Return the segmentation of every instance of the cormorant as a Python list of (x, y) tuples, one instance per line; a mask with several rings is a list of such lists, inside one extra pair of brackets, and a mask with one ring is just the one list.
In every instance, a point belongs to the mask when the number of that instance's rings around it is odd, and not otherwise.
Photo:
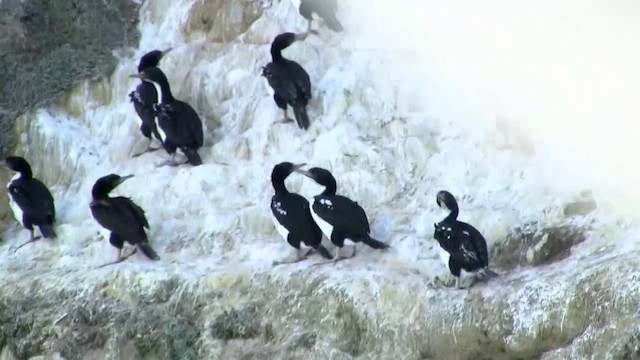
[(334, 31), (338, 32), (342, 32), (343, 28), (335, 14), (337, 10), (337, 0), (301, 0), (299, 8), (299, 13), (308, 21), (307, 33), (313, 33), (317, 34), (316, 30), (311, 30), (313, 18), (313, 13), (317, 14), (321, 18), (322, 18), (327, 26)]
[[(390, 246), (371, 237), (369, 221), (363, 208), (349, 198), (340, 195), (336, 195), (337, 187), (336, 181), (332, 174), (327, 170), (319, 167), (315, 167), (308, 170), (296, 169), (295, 171), (300, 173), (312, 179), (319, 184), (325, 186), (325, 190), (321, 194), (314, 196), (311, 208), (311, 213), (313, 218), (323, 232), (331, 241), (336, 247), (336, 257), (328, 262), (341, 260), (340, 250), (344, 245), (346, 239), (351, 240), (353, 243), (362, 242), (375, 249), (385, 249), (390, 248)], [(351, 257), (355, 256), (356, 250), (354, 243), (354, 249)]]
[(203, 128), (202, 121), (193, 107), (185, 102), (174, 98), (171, 92), (169, 83), (164, 73), (157, 66), (143, 70), (138, 74), (129, 75), (133, 77), (139, 78), (154, 85), (156, 89), (161, 95), (161, 99), (160, 103), (154, 106), (156, 117), (157, 126), (162, 139), (163, 146), (168, 153), (172, 155), (172, 159), (171, 164), (174, 166), (179, 165), (175, 160), (176, 149), (179, 148), (185, 155), (187, 159), (186, 163), (190, 163), (195, 166), (201, 165), (202, 161), (197, 150), (203, 146)]
[[(120, 196), (116, 197), (110, 197), (109, 193), (123, 182), (133, 177), (133, 175), (121, 176), (114, 174), (109, 174), (98, 179), (95, 183), (92, 189), (92, 199), (90, 207), (93, 218), (104, 228), (111, 232), (109, 240), (112, 246), (117, 247), (117, 258), (115, 262), (105, 264), (100, 267), (115, 264), (125, 260), (132, 255), (139, 249), (151, 260), (159, 260), (159, 257), (149, 243), (145, 229), (149, 229), (149, 225), (143, 209), (137, 205), (129, 198)], [(137, 247), (127, 256), (122, 256), (122, 251), (125, 241), (130, 244)]]
[(53, 196), (47, 187), (39, 180), (33, 177), (31, 166), (24, 158), (16, 156), (10, 156), (5, 159), (5, 166), (16, 172), (16, 173), (8, 183), (7, 188), (10, 206), (17, 221), (22, 223), (25, 228), (30, 231), (30, 240), (18, 246), (15, 250), (35, 241), (41, 236), (34, 236), (34, 230), (33, 225), (37, 226), (44, 237), (50, 239), (55, 239), (57, 236), (52, 226), (56, 220), (56, 211)]
[[(293, 247), (297, 250), (295, 259), (274, 262), (274, 265), (289, 263), (294, 263), (306, 259), (310, 252), (309, 250), (314, 249), (327, 259), (332, 259), (332, 255), (321, 243), (323, 235), (322, 231), (314, 221), (310, 211), (309, 202), (302, 196), (298, 194), (289, 192), (285, 185), (285, 179), (293, 172), (307, 164), (293, 164), (289, 162), (283, 162), (274, 166), (271, 176), (272, 183), (275, 193), (271, 200), (272, 219), (277, 230), (282, 237)], [(306, 251), (300, 248), (302, 243), (311, 248)]]
[[(135, 90), (129, 93), (129, 97), (141, 121), (140, 130), (144, 137), (148, 138), (149, 141), (147, 147), (144, 151), (133, 155), (133, 157), (137, 157), (147, 152), (155, 151), (160, 148), (151, 148), (152, 137), (152, 133), (156, 139), (162, 142), (162, 138), (158, 132), (156, 125), (155, 118), (154, 104), (158, 103), (158, 94), (154, 86), (150, 82), (141, 81)], [(151, 51), (142, 56), (138, 65), (138, 73), (150, 67), (157, 67), (160, 61), (173, 48), (169, 48), (163, 51), (159, 50)]]
[(496, 276), (498, 275), (488, 267), (489, 260), (486, 241), (483, 236), (476, 228), (469, 224), (456, 220), (459, 213), (458, 203), (455, 198), (450, 192), (444, 190), (437, 193), (437, 202), (438, 206), (451, 212), (440, 223), (434, 223), (434, 238), (438, 241), (440, 248), (440, 255), (442, 260), (455, 278), (457, 288), (461, 289), (461, 280), (462, 270), (471, 273), (475, 273), (484, 279)]
[(293, 108), (295, 118), (299, 127), (306, 130), (310, 125), (310, 121), (308, 116), (306, 107), (310, 99), (312, 98), (310, 77), (304, 68), (296, 62), (283, 57), (281, 51), (288, 47), (296, 41), (302, 41), (306, 38), (307, 34), (297, 34), (289, 32), (285, 32), (276, 36), (271, 45), (271, 51), (272, 61), (262, 68), (262, 75), (267, 79), (270, 86), (274, 91), (273, 98), (276, 104), (284, 112), (284, 119), (280, 122), (286, 122), (293, 121), (288, 117), (287, 108), (287, 104)]

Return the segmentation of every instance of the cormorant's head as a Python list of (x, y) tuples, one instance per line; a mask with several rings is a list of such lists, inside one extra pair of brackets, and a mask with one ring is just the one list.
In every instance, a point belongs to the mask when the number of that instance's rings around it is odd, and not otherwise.
[(298, 33), (286, 32), (280, 34), (275, 37), (272, 43), (272, 50), (275, 49), (281, 50), (286, 48), (293, 44), (294, 42), (298, 41), (302, 41), (306, 39), (307, 35), (306, 33)]
[(31, 174), (31, 169), (30, 165), (23, 157), (15, 156), (10, 156), (5, 159), (5, 166), (13, 171), (22, 173), (26, 173)]
[(314, 167), (308, 170), (299, 169), (295, 170), (295, 171), (304, 175), (312, 179), (317, 183), (326, 187), (335, 186), (336, 182), (334, 177), (331, 172), (323, 168)]
[(138, 78), (145, 81), (159, 85), (164, 84), (168, 85), (168, 81), (166, 76), (160, 68), (156, 67), (151, 67), (145, 69), (141, 71), (137, 74), (131, 74), (130, 77), (134, 78)]
[(279, 178), (284, 179), (292, 173), (305, 166), (306, 166), (306, 163), (294, 164), (290, 162), (282, 162), (276, 165), (275, 165), (272, 171), (272, 178)]
[(94, 184), (92, 191), (92, 195), (94, 199), (105, 197), (114, 189), (122, 183), (128, 179), (129, 179), (135, 176), (133, 175), (120, 176), (116, 174), (109, 174), (98, 179)]
[(452, 212), (455, 207), (457, 210), (457, 202), (454, 196), (449, 192), (445, 190), (442, 190), (437, 193), (437, 205), (444, 210), (448, 210)]
[(161, 59), (168, 53), (173, 49), (169, 48), (165, 50), (153, 50), (143, 55), (140, 60), (138, 66), (138, 73), (147, 68), (157, 67)]
[(290, 162), (282, 162), (276, 165), (275, 165), (272, 171), (271, 176), (272, 185), (276, 191), (286, 191), (286, 188), (284, 188), (284, 182), (287, 177), (292, 173), (297, 170), (306, 165), (305, 163), (298, 164), (294, 164)]

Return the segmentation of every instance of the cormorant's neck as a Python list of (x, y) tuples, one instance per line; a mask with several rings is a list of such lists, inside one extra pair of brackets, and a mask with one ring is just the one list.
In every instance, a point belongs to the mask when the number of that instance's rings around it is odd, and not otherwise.
[(31, 169), (30, 168), (26, 168), (19, 171), (18, 171), (20, 175), (20, 178), (24, 179), (26, 179), (24, 180), (33, 178), (33, 174)]
[(92, 192), (92, 198), (95, 200), (103, 200), (109, 198), (109, 194), (101, 191), (99, 192)]
[(458, 205), (455, 201), (452, 205), (451, 203), (450, 213), (444, 218), (443, 222), (450, 221), (456, 221), (459, 213), (459, 210)]
[(321, 184), (325, 186), (324, 192), (323, 190), (322, 195), (335, 195), (337, 191), (337, 185), (335, 179), (331, 178), (326, 184)]
[(284, 194), (289, 193), (289, 192), (286, 187), (285, 182), (285, 178), (283, 178), (279, 176), (272, 176), (272, 184), (274, 189), (276, 193), (280, 193)]
[(283, 45), (278, 43), (274, 43), (271, 45), (271, 49), (272, 61), (275, 62), (280, 62), (284, 60), (286, 60), (285, 59), (282, 54), (282, 50), (289, 46), (281, 46)]
[(169, 103), (174, 101), (175, 99), (172, 94), (171, 91), (169, 83), (167, 81), (163, 81), (159, 84), (161, 91), (161, 102), (164, 103)]

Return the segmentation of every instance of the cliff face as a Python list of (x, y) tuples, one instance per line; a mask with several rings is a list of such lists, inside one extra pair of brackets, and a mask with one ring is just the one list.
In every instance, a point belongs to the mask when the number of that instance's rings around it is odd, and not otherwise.
[[(99, 63), (62, 67), (75, 73), (73, 87), (49, 106), (18, 117), (10, 133), (17, 141), (14, 153), (24, 154), (34, 166), (36, 175), (52, 187), (59, 211), (58, 241), (40, 241), (15, 253), (12, 249), (27, 236), (19, 226), (5, 231), (1, 256), (0, 331), (1, 359), (496, 359), (633, 359), (640, 356), (640, 331), (637, 320), (640, 291), (637, 280), (636, 229), (595, 203), (596, 194), (579, 194), (581, 189), (555, 189), (543, 182), (539, 167), (548, 160), (497, 145), (490, 123), (455, 124), (428, 116), (430, 94), (423, 94), (417, 73), (407, 71), (378, 43), (365, 34), (333, 34), (323, 30), (320, 37), (287, 49), (287, 56), (302, 63), (314, 79), (313, 126), (306, 134), (288, 125), (273, 125), (280, 115), (258, 73), (269, 60), (269, 44), (277, 32), (303, 30), (306, 25), (290, 2), (161, 0), (144, 2), (140, 10), (140, 44), (134, 55), (127, 53), (112, 70), (111, 50), (136, 39), (125, 16), (108, 17), (131, 8), (87, 1), (75, 4), (120, 27), (101, 51)], [(274, 268), (270, 263), (291, 250), (272, 228), (268, 205), (271, 192), (268, 176), (274, 163), (286, 160), (328, 167), (338, 176), (339, 191), (355, 199), (367, 209), (375, 236), (393, 245), (386, 254), (359, 247), (357, 257), (337, 264), (310, 266), (319, 259)], [(136, 83), (126, 76), (134, 72), (138, 57), (149, 49), (175, 46), (175, 50), (161, 64), (177, 97), (191, 102), (204, 119), (207, 139), (201, 154), (206, 164), (197, 168), (155, 167), (164, 160), (159, 152), (131, 160), (131, 154), (146, 142), (138, 133), (135, 113), (126, 95)], [(503, 275), (469, 290), (454, 290), (438, 284), (452, 282), (438, 260), (431, 227), (442, 215), (434, 210), (435, 192), (443, 187), (455, 188), (466, 220), (478, 226), (488, 237), (494, 267)], [(114, 258), (106, 234), (91, 220), (86, 199), (96, 178), (110, 172), (137, 175), (116, 192), (140, 203), (151, 222), (150, 238), (163, 259), (156, 264), (136, 256), (121, 264), (97, 270), (96, 266)], [(340, 7), (348, 31), (364, 31), (356, 16), (370, 5), (356, 1)], [(292, 175), (289, 188), (311, 197), (319, 188)], [(75, 84), (86, 73), (110, 75)], [(94, 46), (78, 42), (83, 58)], [(12, 74), (27, 71), (14, 58)], [(21, 91), (37, 91), (29, 81)], [(15, 32), (12, 47), (22, 38)]]
[[(54, 2), (42, 0), (7, 0), (0, 2), (0, 156), (3, 158), (10, 154), (21, 140), (15, 136), (22, 134), (14, 129), (16, 117), (40, 107), (52, 104), (58, 96), (86, 79), (94, 79), (111, 73), (119, 60), (112, 53), (137, 44), (140, 36), (136, 29), (138, 4), (127, 0), (93, 0), (83, 1), (63, 0)], [(7, 222), (7, 207), (3, 206), (0, 212), (0, 219)], [(0, 180), (4, 183), (8, 180), (4, 171), (0, 176)], [(8, 201), (4, 192), (0, 197), (3, 205)]]

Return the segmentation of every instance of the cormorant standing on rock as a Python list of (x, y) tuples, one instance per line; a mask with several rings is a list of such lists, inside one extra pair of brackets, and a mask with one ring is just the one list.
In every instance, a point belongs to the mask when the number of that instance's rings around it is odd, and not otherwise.
[(52, 239), (57, 237), (52, 225), (56, 220), (56, 216), (54, 200), (52, 195), (48, 188), (39, 180), (33, 177), (31, 166), (24, 158), (16, 156), (10, 156), (5, 159), (5, 166), (14, 171), (17, 172), (8, 183), (7, 188), (10, 205), (15, 218), (19, 222), (30, 232), (30, 240), (17, 247), (16, 251), (20, 248), (39, 239), (41, 236), (34, 236), (34, 225), (38, 227), (45, 238)]
[[(146, 81), (141, 81), (135, 90), (129, 93), (130, 100), (134, 105), (136, 112), (141, 120), (140, 131), (149, 141), (147, 148), (143, 151), (132, 156), (137, 157), (147, 152), (155, 151), (160, 148), (151, 148), (152, 134), (162, 143), (162, 139), (156, 127), (154, 105), (158, 103), (158, 94), (154, 85)], [(151, 51), (142, 56), (138, 65), (138, 73), (148, 68), (157, 67), (160, 61), (173, 48), (169, 48), (163, 51), (157, 50)]]
[(499, 275), (488, 267), (489, 260), (486, 241), (483, 236), (476, 228), (469, 224), (456, 220), (459, 213), (458, 204), (454, 196), (449, 191), (438, 191), (437, 198), (437, 202), (438, 206), (451, 212), (439, 223), (434, 223), (434, 238), (438, 241), (440, 248), (440, 255), (442, 260), (455, 278), (457, 288), (461, 289), (461, 280), (462, 270), (471, 273), (475, 273), (484, 279), (497, 276)]
[(280, 122), (286, 122), (293, 121), (288, 117), (287, 110), (287, 104), (293, 108), (295, 118), (299, 127), (306, 130), (310, 125), (310, 121), (308, 116), (306, 107), (312, 96), (311, 91), (311, 83), (309, 75), (301, 65), (294, 61), (284, 58), (281, 53), (282, 50), (288, 47), (296, 41), (302, 41), (306, 38), (307, 34), (297, 34), (289, 32), (285, 32), (276, 36), (271, 45), (271, 51), (272, 61), (263, 67), (262, 75), (267, 79), (270, 86), (274, 91), (273, 98), (276, 104), (284, 112), (284, 119)]
[(299, 8), (299, 13), (308, 21), (307, 34), (312, 33), (317, 34), (316, 30), (311, 30), (313, 18), (313, 13), (317, 14), (321, 18), (322, 18), (327, 26), (334, 31), (338, 32), (342, 32), (343, 28), (335, 14), (337, 10), (337, 0), (301, 0)]
[(154, 105), (156, 116), (157, 126), (162, 139), (163, 146), (168, 153), (172, 155), (171, 165), (175, 166), (180, 164), (175, 162), (175, 157), (176, 149), (179, 148), (185, 155), (188, 160), (184, 163), (189, 163), (195, 166), (201, 165), (202, 161), (198, 153), (198, 149), (202, 147), (204, 138), (202, 121), (193, 107), (187, 103), (183, 101), (175, 99), (172, 94), (169, 83), (164, 73), (156, 67), (146, 69), (137, 74), (129, 75), (133, 77), (139, 78), (154, 85), (156, 89), (161, 95), (161, 103)]
[[(336, 195), (337, 187), (336, 181), (332, 174), (327, 170), (322, 168), (315, 167), (308, 170), (296, 169), (295, 171), (300, 173), (312, 179), (319, 184), (325, 186), (325, 190), (320, 194), (314, 197), (311, 209), (311, 213), (313, 218), (323, 232), (331, 241), (336, 247), (336, 255), (334, 259), (329, 261), (338, 261), (342, 259), (340, 255), (340, 250), (344, 245), (347, 239), (352, 241), (353, 243), (362, 242), (375, 249), (385, 249), (390, 248), (390, 246), (371, 237), (369, 221), (363, 208), (349, 198), (340, 195)], [(355, 256), (356, 252), (355, 243), (354, 250), (351, 257)]]
[[(132, 255), (139, 249), (151, 260), (159, 260), (159, 257), (149, 243), (145, 229), (149, 229), (149, 225), (143, 209), (137, 205), (129, 198), (120, 196), (116, 197), (110, 197), (109, 193), (123, 182), (133, 177), (133, 175), (128, 175), (122, 177), (116, 174), (109, 174), (98, 179), (95, 183), (92, 189), (92, 199), (90, 207), (93, 218), (104, 228), (111, 232), (109, 240), (112, 246), (116, 247), (118, 251), (117, 258), (115, 262), (105, 264), (100, 267), (116, 264), (125, 260)], [(137, 247), (129, 254), (122, 257), (122, 251), (125, 241), (130, 244)]]
[[(295, 259), (274, 262), (275, 265), (298, 262), (305, 259), (309, 254), (311, 249), (315, 249), (324, 257), (328, 259), (332, 259), (332, 255), (321, 243), (323, 235), (322, 231), (314, 221), (310, 211), (309, 201), (299, 194), (289, 192), (285, 184), (285, 179), (293, 172), (307, 164), (293, 164), (289, 162), (282, 162), (273, 167), (271, 178), (272, 183), (275, 193), (271, 200), (272, 219), (279, 234), (293, 247), (297, 250)], [(310, 248), (306, 252), (301, 249), (301, 242)]]

